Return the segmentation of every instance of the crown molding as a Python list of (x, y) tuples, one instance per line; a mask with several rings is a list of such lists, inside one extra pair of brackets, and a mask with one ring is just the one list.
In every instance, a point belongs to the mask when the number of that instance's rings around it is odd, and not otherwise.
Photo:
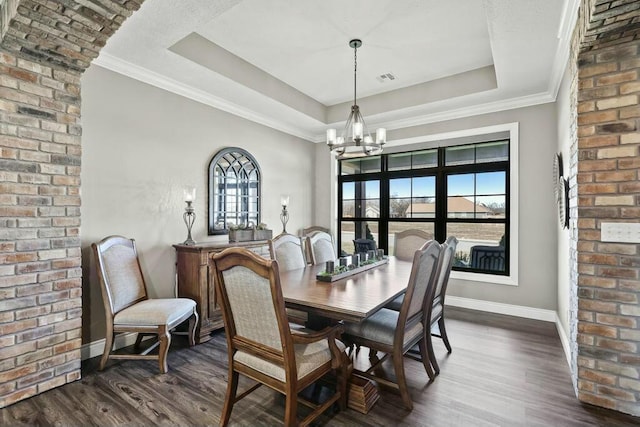
[(573, 32), (579, 12), (580, 0), (567, 0), (563, 12), (560, 25), (557, 36), (559, 40), (558, 46), (554, 59), (549, 86), (549, 93), (553, 95), (554, 102), (557, 97), (569, 58), (571, 41)]
[(147, 69), (118, 58), (103, 51), (92, 63), (101, 67), (128, 77), (173, 93), (251, 121), (285, 133), (309, 141), (314, 141), (316, 134), (297, 127), (293, 127), (280, 121), (256, 113), (240, 105), (228, 101), (204, 91), (195, 88)]
[[(103, 52), (92, 62), (96, 65), (131, 78), (168, 91), (198, 102), (302, 139), (316, 143), (325, 142), (324, 132), (319, 134), (314, 131), (293, 127), (280, 121), (256, 113), (243, 106), (235, 104), (206, 92), (164, 76)], [(566, 59), (562, 61), (555, 60), (554, 74), (559, 79), (554, 92), (549, 91), (545, 92), (475, 105), (428, 114), (421, 114), (416, 110), (416, 115), (408, 118), (378, 122), (377, 125), (392, 130), (457, 119), (547, 103), (555, 101), (564, 68), (557, 64), (566, 64)]]

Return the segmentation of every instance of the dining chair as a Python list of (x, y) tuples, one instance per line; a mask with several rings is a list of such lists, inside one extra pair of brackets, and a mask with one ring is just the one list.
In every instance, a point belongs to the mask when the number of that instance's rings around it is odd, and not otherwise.
[(394, 256), (401, 260), (408, 261), (412, 261), (416, 250), (420, 249), (427, 241), (432, 240), (432, 235), (420, 229), (409, 229), (394, 234), (395, 242)]
[[(445, 298), (450, 274), (455, 257), (455, 253), (458, 242), (457, 238), (450, 236), (444, 244), (442, 256), (441, 267), (438, 278), (431, 312), (429, 330), (431, 336), (435, 336), (442, 339), (449, 354), (453, 351), (449, 342), (445, 326)], [(430, 337), (428, 337), (428, 349), (432, 365), (436, 374), (439, 374), (440, 370), (435, 355)], [(438, 324), (439, 334), (435, 334), (431, 332), (433, 327), (436, 323)]]
[[(430, 316), (441, 249), (441, 245), (436, 241), (431, 240), (414, 254), (412, 269), (403, 303), (400, 312), (385, 308), (381, 309), (360, 323), (345, 323), (345, 331), (343, 339), (348, 346), (359, 345), (367, 347), (376, 352), (386, 353), (380, 360), (375, 356), (370, 358), (371, 366), (365, 371), (354, 371), (381, 384), (398, 389), (406, 409), (412, 410), (413, 404), (407, 386), (404, 369), (404, 356), (414, 345), (418, 344), (423, 365), (430, 380), (435, 378), (427, 355), (425, 327), (425, 320)], [(390, 356), (393, 360), (396, 382), (373, 374)]]
[(304, 268), (306, 265), (306, 261), (301, 238), (287, 233), (283, 233), (268, 241), (271, 258), (278, 261), (279, 267), (281, 271), (287, 271), (300, 268)]
[(376, 250), (377, 248), (375, 241), (370, 239), (356, 239), (354, 240), (353, 240), (355, 251), (355, 253), (360, 253), (367, 252), (370, 250)]
[(324, 232), (328, 234), (330, 234), (330, 230), (331, 229), (320, 226), (309, 226), (311, 227), (303, 228), (302, 233), (303, 236), (307, 236), (313, 232), (319, 231)]
[[(167, 354), (171, 341), (171, 330), (188, 319), (188, 339), (191, 346), (195, 345), (195, 330), (198, 320), (195, 301), (187, 298), (172, 298), (150, 299), (140, 265), (134, 240), (120, 236), (109, 236), (99, 242), (91, 244), (95, 258), (98, 276), (101, 287), (106, 316), (106, 331), (104, 351), (98, 369), (103, 370), (109, 358), (116, 359), (157, 359), (161, 373), (168, 372)], [(119, 333), (132, 333), (137, 333), (135, 348), (139, 347), (144, 336), (156, 335), (159, 340), (140, 354), (111, 354), (115, 335)], [(158, 346), (159, 350), (157, 355), (148, 354)]]
[[(287, 271), (306, 267), (307, 264), (301, 238), (290, 234), (283, 233), (268, 241), (271, 259), (278, 261), (279, 271)], [(290, 321), (300, 324), (305, 324), (308, 319), (308, 313), (301, 310), (286, 308)]]
[[(442, 339), (449, 354), (452, 351), (446, 331), (444, 320), (445, 307), (444, 302), (450, 274), (454, 260), (458, 241), (456, 237), (450, 236), (442, 246), (441, 265), (438, 274), (432, 307), (429, 327), (426, 331), (427, 348), (430, 361), (437, 376), (440, 371), (432, 344), (431, 336), (435, 336)], [(401, 295), (384, 307), (396, 311), (400, 311), (405, 295)], [(431, 332), (437, 322), (439, 329), (439, 335)]]
[(331, 235), (325, 232), (320, 231), (316, 231), (306, 236), (306, 247), (308, 250), (309, 257), (311, 264), (315, 265), (324, 263), (328, 261), (335, 261), (337, 257), (335, 252), (333, 239)]
[[(298, 330), (293, 333), (288, 323), (279, 275), (279, 264), (277, 260), (267, 260), (243, 248), (230, 248), (213, 256), (216, 279), (215, 283), (221, 304), (227, 342), (229, 375), (225, 400), (220, 421), (220, 426), (227, 426), (234, 404), (263, 384), (285, 395), (285, 407), (284, 424), (288, 426), (298, 425), (298, 401), (315, 409), (299, 423), (306, 426), (337, 401), (340, 410), (346, 407), (347, 356), (344, 352), (344, 346), (338, 339), (343, 326), (336, 325), (317, 332)], [(337, 380), (336, 392), (322, 404), (317, 405), (298, 397), (298, 393), (332, 371), (336, 374)], [(239, 373), (258, 383), (238, 395)]]

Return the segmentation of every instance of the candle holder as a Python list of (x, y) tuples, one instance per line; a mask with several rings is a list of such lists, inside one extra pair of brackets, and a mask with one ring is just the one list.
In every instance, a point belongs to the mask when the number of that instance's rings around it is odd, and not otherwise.
[(289, 219), (289, 214), (287, 210), (287, 206), (289, 202), (289, 197), (287, 196), (282, 196), (281, 199), (282, 210), (280, 215), (280, 219), (282, 223), (283, 227), (283, 229), (282, 233), (286, 233), (286, 225)]
[(185, 245), (195, 245), (196, 242), (192, 239), (191, 231), (196, 215), (191, 201), (186, 201), (187, 206), (185, 207), (185, 211), (183, 214), (183, 219), (187, 227), (188, 232), (187, 239), (182, 243)]
[(188, 234), (186, 240), (182, 243), (185, 245), (195, 245), (196, 243), (192, 238), (191, 233), (192, 227), (194, 223), (196, 215), (195, 210), (192, 204), (195, 199), (196, 188), (192, 187), (188, 187), (183, 190), (185, 203), (186, 203), (185, 211), (183, 214), (183, 219), (187, 227)]

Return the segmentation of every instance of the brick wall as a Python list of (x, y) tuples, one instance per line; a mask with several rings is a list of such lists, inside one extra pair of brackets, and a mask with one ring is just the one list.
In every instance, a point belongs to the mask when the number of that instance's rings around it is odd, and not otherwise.
[(640, 245), (602, 242), (600, 230), (603, 222), (638, 222), (640, 218), (640, 132), (640, 108), (638, 102), (640, 95), (640, 2), (627, 0), (605, 1), (586, 1), (587, 8), (578, 61), (578, 97), (577, 230), (578, 314), (577, 335), (578, 355), (577, 360), (578, 396), (581, 401), (640, 416)]
[(80, 76), (110, 36), (143, 1), (103, 0), (0, 0), (0, 178), (0, 408), (4, 406), (80, 378), (81, 312), (80, 194), (81, 138), (80, 109)]

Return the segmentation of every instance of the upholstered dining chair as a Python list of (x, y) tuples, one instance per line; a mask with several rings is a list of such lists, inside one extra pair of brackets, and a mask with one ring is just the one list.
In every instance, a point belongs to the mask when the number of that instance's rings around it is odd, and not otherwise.
[[(375, 352), (387, 353), (379, 360), (375, 354), (371, 358), (371, 367), (365, 371), (358, 373), (379, 383), (399, 390), (401, 397), (406, 408), (412, 410), (413, 404), (407, 386), (404, 370), (404, 356), (414, 345), (419, 344), (422, 363), (430, 380), (435, 378), (427, 355), (425, 327), (425, 319), (429, 318), (434, 294), (441, 247), (438, 242), (433, 240), (428, 242), (414, 254), (412, 269), (403, 303), (400, 312), (385, 308), (381, 309), (360, 323), (345, 323), (344, 341), (350, 346), (357, 345), (368, 347)], [(373, 374), (388, 357), (392, 357), (397, 383)]]
[[(431, 336), (435, 336), (442, 339), (449, 354), (452, 351), (446, 331), (444, 320), (445, 305), (444, 304), (448, 282), (453, 263), (458, 242), (457, 238), (450, 236), (442, 246), (441, 265), (438, 274), (429, 325), (429, 328), (425, 331), (427, 335), (426, 339), (429, 358), (434, 370), (437, 376), (440, 371), (433, 347)], [(401, 295), (385, 306), (385, 307), (396, 311), (400, 311), (405, 295)], [(436, 323), (438, 324), (439, 334), (431, 332)]]
[(332, 236), (326, 232), (316, 231), (306, 235), (306, 243), (305, 245), (308, 251), (309, 259), (313, 265), (321, 264), (330, 261), (334, 261), (337, 259)]
[(330, 234), (330, 229), (325, 227), (319, 226), (309, 226), (311, 227), (303, 228), (302, 233), (303, 236), (306, 236), (314, 232), (319, 231), (324, 232), (328, 234)]
[[(188, 319), (189, 323), (188, 329), (189, 345), (195, 345), (195, 328), (198, 322), (195, 302), (187, 298), (173, 298), (153, 299), (149, 298), (138, 258), (135, 241), (121, 236), (110, 236), (92, 245), (106, 313), (106, 334), (104, 351), (98, 369), (103, 370), (109, 358), (116, 359), (157, 359), (161, 373), (168, 372), (167, 354), (171, 341), (171, 330)], [(156, 335), (159, 341), (140, 354), (111, 354), (115, 335), (122, 332), (137, 332), (136, 349), (140, 346), (143, 336)], [(159, 345), (158, 355), (148, 354)]]
[(377, 248), (375, 241), (370, 239), (356, 239), (354, 240), (353, 240), (355, 251), (355, 253), (359, 253), (366, 252), (369, 250), (376, 250)]
[(416, 250), (420, 249), (427, 241), (432, 240), (432, 236), (428, 233), (419, 229), (408, 229), (395, 234), (395, 243), (394, 256), (401, 260), (408, 261), (412, 261)]
[[(265, 259), (243, 248), (229, 248), (213, 257), (216, 278), (215, 282), (221, 305), (228, 348), (228, 362), (229, 370), (227, 391), (220, 421), (221, 426), (227, 425), (235, 403), (260, 386), (265, 385), (285, 395), (285, 411), (284, 422), (286, 426), (298, 425), (297, 408), (298, 400), (316, 409), (299, 424), (307, 425), (337, 401), (341, 410), (346, 406), (346, 379), (347, 360), (343, 344), (338, 340), (342, 326), (336, 325), (317, 332), (306, 333), (302, 329), (292, 333), (287, 318), (280, 282), (278, 261)], [(319, 406), (298, 398), (298, 393), (331, 371), (337, 375), (336, 393)], [(258, 383), (237, 397), (239, 374), (252, 379)]]
[[(290, 234), (283, 233), (268, 241), (271, 258), (278, 261), (279, 271), (287, 271), (306, 267), (307, 264), (301, 238)], [(290, 321), (300, 324), (305, 324), (308, 319), (308, 313), (301, 310), (287, 308), (287, 312)]]
[(277, 260), (281, 271), (288, 271), (293, 269), (304, 268), (306, 265), (306, 261), (301, 238), (290, 234), (283, 233), (268, 241), (271, 258)]

